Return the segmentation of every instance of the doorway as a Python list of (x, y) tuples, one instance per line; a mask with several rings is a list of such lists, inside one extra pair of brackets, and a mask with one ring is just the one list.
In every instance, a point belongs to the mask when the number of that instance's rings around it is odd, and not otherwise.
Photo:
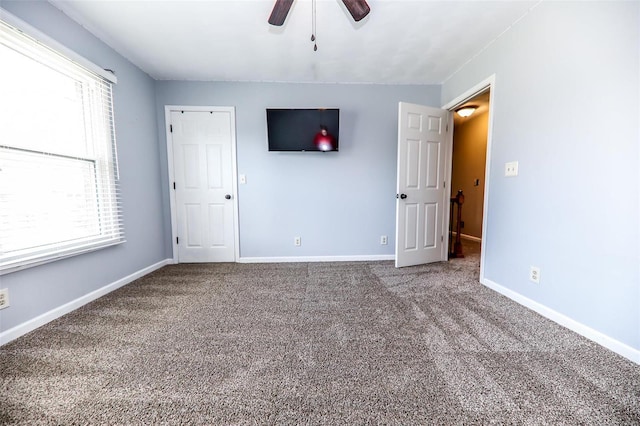
[[(451, 197), (455, 197), (460, 190), (464, 195), (464, 203), (460, 205), (461, 215), (460, 231), (462, 240), (481, 243), (482, 239), (482, 230), (487, 148), (490, 88), (464, 102), (456, 111), (467, 112), (461, 116), (458, 112), (454, 112), (454, 123), (452, 152)], [(455, 222), (451, 228), (457, 233), (458, 226)]]
[(235, 109), (231, 107), (182, 107), (166, 106), (168, 168), (169, 174), (174, 263), (234, 262), (238, 257), (238, 222), (235, 121)]
[[(477, 132), (485, 135), (484, 154), (484, 168), (473, 173), (470, 179), (462, 176), (466, 186), (471, 185), (470, 195), (475, 193), (476, 197), (475, 207), (468, 207), (475, 216), (473, 220), (481, 222), (480, 232), (475, 235), (464, 233), (470, 232), (465, 220), (465, 228), (461, 228), (461, 236), (467, 236), (472, 243), (476, 238), (480, 255), (480, 282), (484, 282), (484, 270), (487, 241), (488, 206), (490, 195), (490, 182), (492, 131), (492, 123), (495, 86), (495, 75), (492, 75), (474, 86), (444, 105), (443, 108), (453, 112), (449, 123), (453, 126), (452, 139), (457, 127), (464, 127), (465, 123), (461, 121), (455, 122), (454, 115), (458, 115), (456, 111), (467, 105), (477, 106), (476, 111), (479, 117), (483, 115), (486, 121), (482, 126), (483, 130)], [(455, 196), (458, 190), (459, 183), (453, 182), (451, 188), (452, 196)], [(453, 152), (450, 153), (451, 177), (453, 179)], [(483, 156), (476, 152), (475, 156)], [(451, 145), (453, 150), (454, 141)], [(476, 185), (476, 179), (479, 180)], [(479, 205), (481, 205), (481, 213)]]

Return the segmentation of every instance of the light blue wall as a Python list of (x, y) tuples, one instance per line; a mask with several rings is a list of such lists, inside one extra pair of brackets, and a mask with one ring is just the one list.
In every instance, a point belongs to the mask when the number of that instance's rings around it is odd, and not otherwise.
[[(239, 186), (240, 253), (244, 257), (392, 255), (395, 251), (395, 199), (398, 101), (440, 106), (440, 86), (403, 86), (315, 84), (174, 82), (156, 82), (157, 109), (161, 146), (165, 146), (164, 123), (164, 105), (179, 105), (235, 106), (236, 112), (238, 173), (247, 175), (247, 184)], [(266, 107), (340, 107), (340, 151), (329, 153), (274, 153), (267, 150), (265, 111)], [(163, 184), (169, 189), (167, 170), (163, 164)], [(302, 247), (294, 247), (293, 240), (296, 235), (302, 237)], [(380, 245), (380, 235), (389, 236), (389, 245)], [(165, 201), (165, 211), (169, 213), (169, 204)], [(168, 216), (165, 227), (170, 230)]]
[[(493, 131), (487, 223), (484, 245), (486, 255), (485, 274), (486, 278), (636, 349), (640, 349), (640, 231), (640, 176), (639, 131), (640, 67), (640, 2), (543, 2), (442, 86), (443, 105), (495, 73)], [(519, 177), (504, 178), (504, 162), (519, 160)], [(527, 280), (530, 264), (541, 267), (541, 282), (538, 286)]]
[(0, 310), (0, 333), (5, 331), (164, 259), (166, 251), (162, 211), (164, 207), (161, 194), (158, 140), (155, 112), (154, 82), (151, 78), (46, 2), (24, 2), (0, 1), (1, 7), (98, 65), (116, 71), (118, 82), (114, 89), (115, 114), (125, 229), (127, 242), (121, 245), (14, 273), (0, 276), (0, 287), (9, 289), (11, 307)]

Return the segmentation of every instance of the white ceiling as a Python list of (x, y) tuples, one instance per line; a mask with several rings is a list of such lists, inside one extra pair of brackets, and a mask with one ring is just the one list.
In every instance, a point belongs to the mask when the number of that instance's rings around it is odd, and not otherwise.
[(274, 27), (266, 23), (275, 0), (194, 1), (86, 0), (48, 0), (54, 5), (154, 78), (161, 80), (243, 81), (322, 82), (398, 84), (440, 84), (530, 10), (539, 0), (484, 1), (480, 0), (448, 1), (367, 0), (372, 12), (359, 23), (355, 23), (340, 0), (317, 0), (316, 12), (318, 50), (314, 52), (311, 40), (312, 0), (295, 0), (283, 27)]

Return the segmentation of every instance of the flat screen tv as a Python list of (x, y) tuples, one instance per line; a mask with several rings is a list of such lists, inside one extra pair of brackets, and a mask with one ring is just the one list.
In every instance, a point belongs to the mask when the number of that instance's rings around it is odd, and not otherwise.
[(282, 109), (270, 108), (266, 110), (268, 141), (268, 151), (316, 151), (320, 152), (339, 151), (339, 108)]

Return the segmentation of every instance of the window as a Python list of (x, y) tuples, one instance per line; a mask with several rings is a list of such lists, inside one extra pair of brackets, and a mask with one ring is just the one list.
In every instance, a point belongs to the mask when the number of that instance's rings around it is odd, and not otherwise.
[(59, 46), (54, 50), (30, 35), (34, 30), (17, 29), (14, 22), (7, 23), (4, 14), (0, 25), (0, 165), (0, 273), (7, 273), (30, 266), (124, 242), (118, 187), (118, 174), (112, 104), (112, 83), (116, 80), (101, 69), (98, 74), (92, 69), (97, 67), (76, 56), (71, 59), (68, 51), (61, 53)]

